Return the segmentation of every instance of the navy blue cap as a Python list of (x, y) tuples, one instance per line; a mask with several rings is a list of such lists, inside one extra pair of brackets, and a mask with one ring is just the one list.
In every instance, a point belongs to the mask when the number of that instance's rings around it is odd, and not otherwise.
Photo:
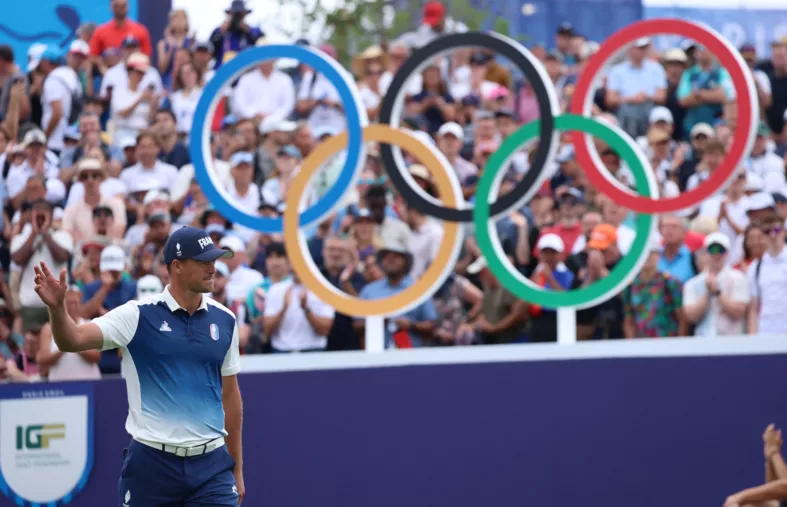
[(164, 248), (164, 263), (168, 264), (175, 260), (193, 259), (202, 262), (207, 262), (214, 261), (220, 258), (228, 258), (233, 257), (234, 253), (232, 251), (223, 249), (216, 246), (206, 231), (192, 227), (183, 227), (171, 234)]

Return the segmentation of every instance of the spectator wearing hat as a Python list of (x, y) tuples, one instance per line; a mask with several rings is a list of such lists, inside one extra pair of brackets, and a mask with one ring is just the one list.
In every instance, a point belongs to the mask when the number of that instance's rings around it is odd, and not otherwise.
[(690, 131), (698, 123), (712, 123), (723, 113), (723, 105), (733, 98), (731, 90), (731, 79), (727, 71), (715, 62), (713, 54), (702, 46), (698, 46), (695, 56), (696, 64), (683, 73), (677, 92), (677, 97), (681, 104), (686, 110), (686, 115), (684, 121), (684, 131)]
[(649, 38), (640, 38), (629, 48), (626, 61), (614, 66), (610, 70), (607, 83), (605, 101), (609, 108), (616, 111), (617, 117), (621, 128), (633, 136), (641, 136), (647, 133), (649, 112), (654, 104), (664, 104), (666, 99), (666, 91), (667, 85), (665, 71), (659, 63), (646, 58), (651, 42)]
[[(769, 217), (775, 213), (776, 205), (772, 195), (765, 192), (754, 192), (747, 196), (747, 202), (746, 215), (749, 224), (760, 228), (762, 220)], [(729, 258), (730, 264), (735, 265), (745, 260), (744, 243), (744, 235), (738, 235), (733, 242)], [(755, 245), (755, 251), (758, 250)]]
[(149, 228), (149, 218), (156, 213), (163, 213), (169, 215), (170, 197), (166, 192), (156, 189), (146, 191), (136, 211), (137, 222), (128, 229), (125, 236), (125, 240), (129, 247), (133, 249), (144, 244)]
[(682, 161), (672, 156), (671, 151), (671, 139), (668, 132), (652, 125), (647, 136), (649, 158), (652, 166), (657, 176), (660, 186), (660, 194), (666, 198), (676, 197), (681, 193), (678, 184), (677, 172)]
[[(101, 378), (101, 372), (98, 364), (101, 357), (101, 352), (97, 350), (89, 350), (77, 353), (61, 352), (52, 337), (51, 325), (48, 321), (41, 329), (39, 349), (36, 357), (36, 361), (42, 373), (46, 376), (48, 381), (52, 382), (86, 380), (96, 380)], [(87, 322), (80, 314), (80, 308), (82, 301), (82, 292), (77, 286), (70, 286), (66, 292), (65, 301), (66, 311), (77, 325)]]
[(286, 201), (286, 197), (292, 181), (297, 173), (297, 168), (301, 162), (302, 158), (301, 152), (293, 145), (285, 145), (277, 151), (275, 163), (275, 168), (270, 178), (265, 181), (261, 190), (262, 201), (273, 203), (277, 205)]
[(148, 57), (141, 53), (133, 53), (126, 61), (127, 80), (113, 87), (110, 105), (110, 118), (114, 125), (116, 138), (121, 139), (129, 137), (136, 137), (148, 127), (158, 108), (160, 95), (156, 91), (154, 86), (145, 87), (144, 78), (150, 64)]
[(687, 330), (681, 310), (682, 300), (682, 284), (675, 278), (659, 269), (662, 248), (658, 241), (651, 241), (649, 254), (641, 270), (635, 277), (630, 285), (625, 288), (621, 294), (624, 310), (624, 318), (623, 329), (625, 338), (652, 338), (685, 336)]
[(48, 314), (45, 306), (34, 290), (34, 267), (44, 262), (57, 272), (65, 268), (74, 247), (73, 239), (67, 231), (53, 228), (53, 214), (54, 206), (46, 200), (41, 199), (32, 204), (30, 222), (25, 224), (19, 234), (13, 237), (10, 246), (11, 260), (21, 268), (21, 279), (19, 289), (19, 297), (24, 332), (33, 329), (38, 330), (48, 319)]
[(163, 250), (167, 240), (171, 233), (180, 228), (172, 225), (172, 220), (169, 211), (165, 210), (160, 210), (152, 213), (147, 217), (147, 229), (142, 243), (132, 249), (132, 274), (136, 278), (152, 273), (154, 269), (154, 263), (156, 258)]
[(235, 203), (239, 207), (249, 213), (252, 214), (258, 210), (260, 203), (260, 190), (254, 182), (253, 184), (254, 172), (253, 166), (254, 158), (253, 153), (245, 152), (236, 152), (230, 158), (230, 170), (233, 183), (227, 187), (227, 191), (230, 197)]
[(83, 318), (90, 319), (98, 317), (130, 300), (135, 299), (137, 290), (135, 282), (124, 275), (127, 269), (125, 252), (120, 246), (110, 245), (102, 249), (100, 257), (100, 278), (84, 286), (82, 297), (83, 303), (81, 314)]
[(677, 96), (677, 92), (681, 77), (688, 64), (688, 58), (683, 50), (679, 48), (673, 48), (664, 52), (661, 61), (665, 70), (667, 86), (666, 91), (666, 99), (664, 105), (671, 113), (673, 121), (672, 139), (676, 141), (683, 141), (687, 132), (683, 130), (683, 121), (686, 109), (680, 103)]
[(223, 305), (227, 306), (226, 291), (226, 286), (229, 275), (229, 269), (226, 264), (220, 261), (216, 261), (215, 265), (216, 271), (213, 291), (208, 295), (217, 302)]
[(681, 190), (684, 191), (689, 179), (697, 170), (697, 166), (700, 162), (704, 151), (709, 141), (716, 138), (715, 130), (709, 125), (701, 122), (694, 125), (689, 134), (690, 140), (690, 149), (681, 150), (681, 149), (676, 150), (675, 157), (677, 159), (683, 158), (683, 161), (678, 170), (678, 183)]
[(719, 231), (706, 236), (704, 247), (708, 255), (704, 271), (687, 281), (683, 289), (683, 311), (689, 322), (695, 325), (694, 335), (704, 337), (740, 335), (745, 332), (747, 312), (751, 297), (746, 275), (740, 271), (729, 267), (728, 256), (731, 243), (728, 237)]
[[(469, 178), (478, 176), (479, 171), (477, 167), (469, 161), (463, 158), (460, 154), (464, 144), (464, 130), (457, 122), (447, 122), (438, 129), (437, 136), (437, 145), (439, 149), (445, 156), (448, 162), (453, 168), (456, 173), (464, 189)], [(470, 197), (467, 191), (465, 197)]]
[[(377, 262), (384, 273), (385, 277), (364, 286), (360, 293), (360, 298), (369, 300), (387, 298), (405, 290), (415, 282), (408, 274), (412, 270), (413, 258), (407, 247), (407, 243), (391, 238), (383, 244), (377, 255)], [(427, 300), (416, 307), (398, 316), (392, 317), (386, 320), (384, 334), (385, 348), (410, 348), (424, 346), (432, 340), (438, 318), (437, 312), (431, 299)], [(354, 328), (358, 333), (363, 334), (365, 327), (365, 319), (355, 319)]]
[[(586, 249), (586, 256), (575, 256), (575, 259), (582, 262), (578, 267), (577, 286), (588, 286), (608, 276), (610, 271), (621, 261), (621, 251), (619, 247), (618, 227), (608, 223), (602, 223), (592, 230)], [(578, 340), (597, 339), (615, 339), (624, 337), (623, 324), (625, 315), (622, 298), (620, 294), (601, 304), (591, 308), (577, 311), (577, 336)]]
[(90, 48), (88, 43), (79, 39), (75, 39), (70, 45), (65, 57), (66, 65), (76, 73), (84, 96), (88, 96), (93, 95), (93, 86), (94, 82), (92, 73), (93, 67), (90, 57)]
[(424, 4), (422, 18), (422, 24), (414, 31), (405, 33), (396, 40), (396, 43), (403, 45), (413, 50), (424, 46), (442, 34), (454, 32), (456, 27), (446, 17), (445, 7), (443, 3), (438, 1), (431, 1)]
[[(545, 233), (539, 239), (536, 245), (537, 257), (537, 264), (530, 277), (531, 282), (546, 290), (561, 292), (570, 290), (574, 284), (575, 276), (562, 261), (567, 251), (566, 245), (561, 237), (555, 233)], [(531, 325), (528, 342), (557, 342), (557, 314), (555, 309), (549, 308), (544, 308), (539, 305), (530, 305), (529, 309)]]
[(65, 187), (59, 177), (60, 171), (56, 161), (51, 159), (47, 155), (47, 137), (40, 129), (33, 129), (25, 134), (21, 147), (24, 153), (24, 157), (11, 158), (5, 182), (6, 190), (14, 208), (18, 208), (22, 198), (22, 192), (31, 176), (37, 175), (44, 180), (46, 191), (45, 198), (54, 203), (62, 201), (65, 197), (66, 193)]
[(163, 291), (164, 287), (160, 279), (154, 275), (146, 275), (137, 280), (137, 290), (136, 299), (141, 301), (153, 296), (160, 294)]
[(151, 129), (157, 135), (160, 147), (159, 159), (179, 169), (185, 165), (191, 163), (189, 151), (186, 145), (179, 138), (177, 127), (177, 121), (174, 112), (169, 109), (159, 109), (156, 113)]
[[(247, 266), (248, 260), (248, 256), (246, 246), (241, 238), (235, 235), (227, 235), (220, 240), (219, 247), (230, 250), (235, 254), (234, 257), (225, 259), (224, 261), (230, 272), (226, 288), (227, 294), (227, 298), (231, 308), (238, 302), (245, 306), (249, 294), (254, 287), (262, 283), (264, 279), (263, 275), (258, 271), (252, 269)], [(239, 319), (242, 321), (246, 319)]]
[[(383, 96), (387, 91), (395, 74), (411, 54), (411, 48), (400, 41), (395, 41), (389, 45), (388, 49), (387, 68), (380, 78), (379, 87), (379, 91)], [(422, 88), (422, 76), (419, 74), (414, 74), (406, 80), (404, 87), (406, 96), (412, 96), (420, 92)]]
[(259, 170), (255, 172), (255, 183), (259, 186), (263, 185), (265, 181), (273, 172), (275, 168), (275, 160), (279, 149), (285, 146), (293, 143), (293, 139), (297, 124), (288, 120), (281, 120), (274, 117), (270, 117), (262, 121), (259, 128), (260, 132), (263, 137), (262, 142), (256, 150), (257, 164)]
[(102, 205), (109, 208), (114, 220), (111, 230), (107, 231), (109, 236), (114, 239), (121, 239), (124, 235), (126, 228), (125, 206), (122, 200), (116, 197), (107, 196), (102, 194), (100, 188), (106, 176), (106, 172), (102, 164), (98, 160), (86, 158), (80, 161), (78, 165), (77, 179), (83, 184), (84, 191), (83, 198), (79, 201), (71, 202), (66, 206), (63, 218), (63, 229), (71, 234), (74, 241), (78, 242), (85, 238), (90, 238), (96, 233), (92, 221), (94, 210), (97, 206)]
[[(645, 136), (637, 137), (637, 142), (648, 158), (651, 158), (653, 155), (649, 140), (650, 133), (655, 130), (660, 130), (667, 133), (668, 140), (671, 140), (675, 126), (673, 116), (670, 110), (664, 106), (655, 106), (650, 111), (648, 117), (648, 130)], [(678, 146), (678, 143), (673, 141), (668, 143), (670, 156)]]
[(222, 24), (213, 31), (209, 39), (213, 49), (213, 58), (215, 62), (215, 68), (219, 68), (222, 64), (227, 62), (237, 53), (249, 47), (253, 47), (264, 34), (259, 28), (250, 26), (245, 20), (246, 16), (252, 12), (245, 4), (244, 0), (232, 0), (229, 8), (225, 10), (226, 17)]
[(178, 169), (172, 165), (158, 159), (161, 148), (157, 136), (148, 130), (140, 134), (137, 138), (136, 154), (138, 161), (135, 165), (124, 169), (120, 176), (121, 181), (130, 189), (137, 188), (138, 182), (149, 178), (154, 181), (154, 189), (171, 189), (178, 180)]
[(723, 143), (716, 138), (707, 141), (700, 160), (695, 169), (695, 172), (688, 179), (686, 185), (686, 191), (691, 191), (699, 186), (711, 177), (713, 172), (720, 166), (726, 155), (726, 149)]
[(784, 310), (784, 302), (787, 298), (787, 251), (785, 247), (785, 239), (787, 235), (785, 231), (784, 219), (772, 211), (760, 221), (760, 227), (766, 237), (767, 248), (760, 259), (752, 263), (747, 273), (749, 288), (752, 295), (752, 303), (750, 307), (748, 318), (748, 330), (750, 334), (783, 334), (787, 329), (787, 314)]
[(152, 88), (155, 95), (159, 96), (165, 93), (161, 77), (156, 69), (148, 63), (150, 59), (146, 60), (141, 56), (147, 56), (145, 52), (140, 52), (140, 41), (131, 35), (122, 40), (122, 55), (118, 62), (107, 69), (102, 78), (99, 93), (99, 97), (111, 104), (112, 95), (115, 90), (124, 90), (128, 89), (129, 75), (128, 69), (130, 63), (137, 67), (143, 75), (139, 85), (139, 89), (146, 90)]
[(147, 56), (152, 56), (152, 46), (149, 32), (145, 26), (130, 19), (128, 15), (128, 0), (111, 0), (113, 19), (96, 27), (90, 40), (91, 55), (98, 58), (107, 48), (119, 48), (127, 37), (131, 36), (140, 42), (141, 49)]
[(100, 255), (104, 248), (112, 242), (105, 236), (97, 235), (82, 241), (79, 250), (82, 256), (72, 258), (72, 270), (71, 272), (73, 284), (82, 291), (87, 284), (100, 279), (101, 274), (100, 267)]
[[(249, 71), (240, 78), (232, 94), (231, 103), (233, 115), (243, 119), (254, 119), (257, 124), (261, 123), (266, 117), (271, 117), (281, 120), (288, 118), (295, 108), (296, 94), (292, 80), (285, 72), (275, 69), (275, 60), (267, 60), (259, 64), (256, 70)], [(263, 95), (258, 91), (263, 89), (267, 91)]]

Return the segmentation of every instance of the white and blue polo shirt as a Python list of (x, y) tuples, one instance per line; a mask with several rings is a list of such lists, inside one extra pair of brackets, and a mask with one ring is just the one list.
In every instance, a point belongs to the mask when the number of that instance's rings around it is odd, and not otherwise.
[(239, 336), (235, 316), (229, 309), (205, 296), (196, 312), (192, 316), (177, 303), (167, 287), (162, 293), (142, 301), (131, 301), (94, 320), (103, 333), (103, 350), (123, 349), (123, 366), (126, 378), (129, 407), (126, 429), (133, 438), (182, 447), (198, 446), (226, 435), (222, 399), (222, 377), (234, 375), (240, 371)]

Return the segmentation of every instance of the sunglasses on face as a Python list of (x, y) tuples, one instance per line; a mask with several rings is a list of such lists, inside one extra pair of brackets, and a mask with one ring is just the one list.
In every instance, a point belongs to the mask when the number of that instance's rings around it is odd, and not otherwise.
[(93, 217), (96, 218), (107, 218), (113, 215), (112, 214), (111, 212), (104, 210), (100, 210), (102, 211), (97, 211), (93, 213)]
[(93, 178), (91, 179), (97, 180), (101, 179), (101, 173), (95, 172), (84, 172), (80, 174), (80, 180), (83, 181), (88, 181), (86, 180)]
[(772, 226), (774, 227), (764, 228), (762, 229), (763, 233), (767, 235), (776, 235), (782, 232), (784, 228), (780, 226)]
[(717, 244), (713, 244), (709, 246), (707, 250), (710, 255), (721, 255), (726, 254), (727, 250), (721, 245)]

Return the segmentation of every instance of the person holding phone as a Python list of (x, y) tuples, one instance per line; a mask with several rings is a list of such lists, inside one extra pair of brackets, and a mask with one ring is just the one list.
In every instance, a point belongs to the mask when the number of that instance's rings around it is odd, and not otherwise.
[(110, 117), (115, 126), (115, 138), (119, 139), (136, 138), (140, 132), (150, 125), (158, 108), (159, 98), (156, 93), (154, 84), (144, 84), (143, 79), (150, 65), (148, 57), (140, 52), (129, 57), (126, 63), (128, 78), (126, 85), (113, 88), (110, 106)]
[(157, 43), (158, 65), (158, 71), (160, 72), (164, 86), (170, 90), (173, 78), (174, 60), (175, 53), (180, 49), (185, 48), (189, 48), (195, 43), (195, 39), (193, 35), (189, 35), (190, 28), (188, 16), (187, 12), (183, 9), (175, 9), (169, 13), (169, 23), (164, 32), (164, 37)]

